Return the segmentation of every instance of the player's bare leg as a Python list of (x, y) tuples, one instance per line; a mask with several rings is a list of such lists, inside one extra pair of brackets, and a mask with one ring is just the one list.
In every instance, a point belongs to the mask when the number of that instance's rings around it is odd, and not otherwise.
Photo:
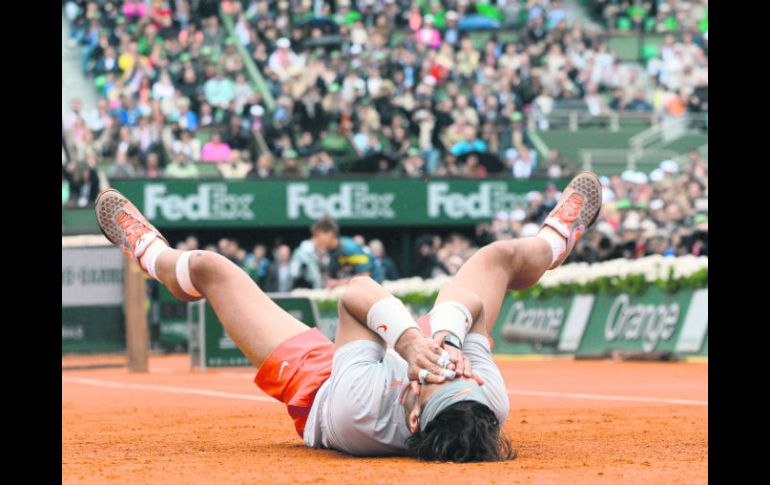
[(228, 334), (243, 353), (254, 365), (259, 366), (276, 347), (286, 340), (305, 331), (309, 328), (286, 312), (266, 296), (246, 273), (225, 257), (209, 251), (181, 251), (169, 248), (165, 239), (144, 217), (135, 206), (117, 191), (111, 189), (101, 193), (96, 202), (97, 218), (103, 233), (112, 242), (120, 247), (128, 255), (137, 259), (142, 268), (166, 286), (177, 298), (187, 301), (193, 301), (205, 297), (214, 310)]
[(489, 332), (496, 321), (506, 293), (510, 289), (520, 290), (533, 286), (542, 276), (552, 262), (552, 253), (550, 245), (542, 238), (532, 237), (514, 240), (498, 241), (488, 245), (476, 252), (460, 269), (453, 279), (442, 287), (436, 299), (436, 304), (446, 301), (455, 301), (463, 304), (469, 309), (474, 321), (483, 317)]
[[(309, 327), (290, 315), (271, 300), (244, 271), (224, 256), (208, 251), (193, 251), (189, 261), (190, 278), (194, 286), (208, 301), (228, 334), (243, 353), (254, 365), (259, 366), (273, 349), (289, 338), (306, 331)], [(165, 252), (159, 256), (157, 264), (159, 280), (165, 284), (178, 285), (175, 274), (177, 261), (182, 252), (174, 250)]]
[(522, 290), (535, 285), (545, 272), (558, 266), (564, 261), (584, 231), (595, 222), (601, 206), (601, 184), (597, 176), (590, 172), (582, 172), (575, 177), (564, 191), (558, 203), (546, 220), (538, 236), (534, 237), (495, 242), (482, 248), (463, 265), (450, 283), (443, 286), (437, 298), (437, 303), (444, 301), (457, 301), (467, 306), (476, 320), (479, 316), (475, 310), (480, 302), (487, 331), (491, 331), (497, 319), (506, 293), (509, 289)]

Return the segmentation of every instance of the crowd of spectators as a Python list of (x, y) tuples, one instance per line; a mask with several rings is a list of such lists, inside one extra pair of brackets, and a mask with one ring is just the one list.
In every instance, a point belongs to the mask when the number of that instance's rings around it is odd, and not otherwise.
[[(265, 292), (286, 292), (296, 288), (330, 288), (346, 284), (350, 277), (365, 274), (380, 282), (400, 279), (400, 274), (393, 259), (386, 255), (384, 244), (378, 239), (367, 240), (360, 234), (352, 237), (340, 236), (340, 248), (325, 246), (314, 228), (312, 236), (293, 249), (281, 241), (277, 241), (270, 250), (267, 245), (261, 242), (255, 244), (249, 249), (243, 248), (235, 238), (221, 238), (214, 244), (208, 244), (202, 248), (196, 235), (190, 235), (175, 244), (176, 249), (183, 250), (203, 249), (221, 254), (242, 268)], [(327, 223), (335, 224), (327, 219)]]
[[(86, 113), (77, 99), (63, 121), (63, 201), (66, 184), (70, 204), (84, 205), (95, 198), (96, 168), (104, 166), (106, 177), (189, 177), (212, 176), (200, 166), (209, 163), (217, 168), (213, 175), (229, 178), (306, 177), (361, 170), (376, 175), (486, 177), (499, 171), (520, 178), (551, 175), (552, 157), (539, 160), (525, 129), (530, 118), (542, 122), (551, 111), (562, 106), (581, 107), (598, 116), (614, 110), (655, 111), (673, 115), (707, 110), (707, 38), (683, 16), (684, 34), (671, 35), (647, 65), (621, 62), (608, 46), (604, 30), (591, 30), (579, 22), (568, 24), (563, 0), (499, 0), (493, 4), (463, 0), (328, 0), (232, 0), (220, 2), (209, 0), (69, 0), (64, 7), (70, 22), (70, 42), (82, 48), (82, 70), (94, 83), (100, 96), (97, 108)], [(276, 108), (269, 110), (261, 92), (255, 89), (236, 44), (242, 45), (265, 79)], [(220, 8), (234, 19), (234, 35), (229, 37), (217, 13)], [(474, 42), (472, 31), (487, 28), (488, 40)], [(661, 12), (669, 3), (679, 11), (685, 2), (668, 2), (658, 7)]]
[[(620, 258), (633, 259), (654, 254), (667, 256), (708, 255), (708, 170), (706, 162), (697, 151), (690, 151), (685, 169), (680, 171), (679, 165), (671, 160), (665, 161), (648, 175), (643, 172), (625, 171), (622, 175), (602, 178), (604, 200), (602, 210), (595, 226), (583, 236), (566, 262), (597, 262)], [(532, 236), (536, 234), (542, 222), (556, 203), (560, 194), (554, 185), (549, 184), (543, 193), (531, 192), (528, 196), (528, 206), (516, 208), (510, 213), (501, 213), (489, 224), (479, 225), (476, 232), (476, 243), (480, 246), (495, 240)]]
[(639, 31), (660, 33), (675, 32), (684, 29), (694, 28), (704, 33), (708, 32), (708, 0), (595, 0), (590, 3), (592, 13), (596, 18), (601, 19), (606, 27), (612, 30), (625, 31)]
[[(675, 161), (665, 161), (649, 175), (642, 172), (626, 171), (621, 176), (602, 177), (604, 203), (597, 224), (583, 236), (564, 264), (579, 262), (595, 263), (619, 258), (634, 259), (655, 254), (667, 256), (708, 255), (708, 169), (698, 152), (692, 151), (686, 169), (681, 173)], [(444, 239), (428, 235), (419, 240), (415, 249), (416, 258), (415, 275), (425, 278), (454, 274), (465, 261), (481, 247), (494, 241), (535, 236), (548, 214), (555, 206), (561, 194), (555, 185), (549, 183), (543, 192), (530, 192), (527, 196), (528, 205), (513, 208), (510, 212), (499, 213), (490, 223), (477, 225), (473, 239), (455, 233)]]

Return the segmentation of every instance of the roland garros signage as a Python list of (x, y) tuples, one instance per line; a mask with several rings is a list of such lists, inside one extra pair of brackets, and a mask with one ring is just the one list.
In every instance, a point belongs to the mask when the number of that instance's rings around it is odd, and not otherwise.
[[(465, 225), (488, 221), (501, 211), (509, 212), (518, 205), (525, 206), (527, 192), (544, 190), (545, 181), (503, 179), (497, 180), (480, 180), (436, 179), (431, 181), (411, 179), (366, 180), (361, 179), (255, 180), (230, 181), (210, 180), (113, 180), (113, 185), (137, 205), (155, 225), (161, 228), (232, 227), (304, 227), (324, 215), (331, 215), (344, 226), (404, 226)], [(556, 184), (562, 187), (567, 184), (565, 180)]]

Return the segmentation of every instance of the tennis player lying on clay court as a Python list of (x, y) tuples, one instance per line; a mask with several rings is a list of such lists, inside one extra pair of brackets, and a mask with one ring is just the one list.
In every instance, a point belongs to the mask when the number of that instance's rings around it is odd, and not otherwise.
[(402, 303), (369, 277), (354, 277), (339, 301), (339, 323), (334, 344), (316, 329), (311, 329), (273, 303), (245, 272), (220, 254), (204, 251), (180, 251), (170, 248), (166, 240), (124, 196), (112, 189), (102, 192), (96, 202), (97, 219), (104, 235), (137, 261), (148, 274), (165, 285), (176, 297), (189, 302), (205, 297), (237, 346), (259, 369), (254, 381), (262, 390), (286, 404), (297, 431), (308, 446), (332, 448), (354, 455), (407, 455), (429, 461), (495, 461), (513, 458), (510, 441), (500, 433), (509, 410), (508, 397), (500, 371), (492, 360), (490, 330), (496, 322), (506, 290), (532, 287), (547, 270), (561, 265), (585, 229), (595, 222), (601, 206), (601, 184), (594, 173), (582, 172), (571, 181), (536, 237), (495, 242), (479, 250), (441, 289), (431, 312), (415, 321)]

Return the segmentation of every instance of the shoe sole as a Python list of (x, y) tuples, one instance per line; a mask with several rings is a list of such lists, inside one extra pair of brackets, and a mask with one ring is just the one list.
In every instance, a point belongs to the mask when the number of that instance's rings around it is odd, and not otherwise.
[(120, 192), (114, 189), (107, 189), (99, 194), (95, 202), (95, 209), (98, 226), (103, 235), (111, 242), (116, 245), (122, 247), (121, 231), (114, 218), (114, 214), (126, 204), (122, 201), (129, 201)]
[(570, 184), (575, 191), (584, 197), (584, 204), (581, 213), (581, 218), (586, 215), (592, 214), (590, 221), (585, 224), (586, 230), (592, 226), (598, 218), (601, 209), (602, 201), (602, 184), (597, 174), (591, 171), (581, 171), (575, 176)]

